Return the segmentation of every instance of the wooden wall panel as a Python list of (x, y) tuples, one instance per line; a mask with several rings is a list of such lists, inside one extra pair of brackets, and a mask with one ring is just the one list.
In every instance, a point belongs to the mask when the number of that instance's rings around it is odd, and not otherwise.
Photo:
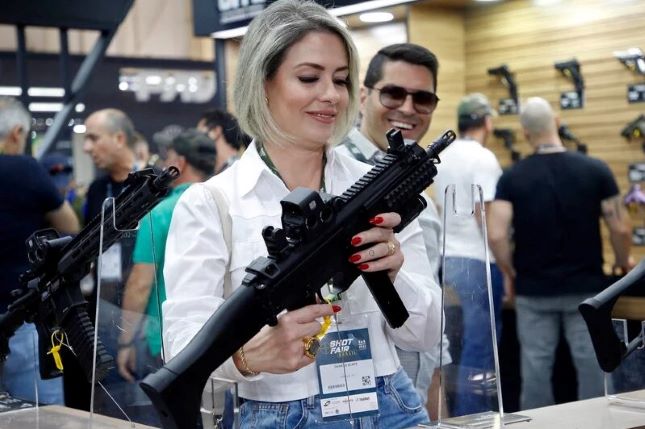
[[(615, 174), (623, 195), (628, 191), (627, 169), (630, 162), (645, 159), (639, 144), (629, 143), (620, 136), (620, 132), (626, 124), (645, 111), (645, 103), (629, 104), (626, 99), (627, 84), (645, 81), (643, 77), (628, 70), (614, 57), (613, 52), (633, 47), (645, 48), (642, 32), (645, 21), (645, 1), (567, 0), (548, 6), (537, 6), (530, 0), (515, 0), (492, 5), (467, 8), (464, 13), (465, 43), (465, 86), (467, 92), (484, 92), (496, 103), (496, 99), (508, 97), (508, 92), (497, 79), (487, 74), (487, 69), (506, 63), (514, 73), (521, 99), (539, 95), (549, 101), (576, 136), (588, 145), (590, 154), (607, 162)], [(553, 63), (573, 59), (579, 60), (586, 86), (585, 107), (580, 110), (559, 110), (559, 92), (573, 90), (573, 83), (555, 70)], [(517, 149), (525, 155), (531, 151), (522, 137), (517, 115), (496, 117), (495, 126), (514, 129), (518, 138)], [(494, 140), (489, 145), (504, 165), (510, 165), (510, 156), (499, 141)], [(637, 259), (645, 256), (645, 247), (633, 248), (633, 254)], [(606, 262), (613, 263), (613, 255), (608, 245), (605, 249)], [(645, 219), (634, 217), (632, 223), (643, 225)]]
[(437, 55), (439, 62), (439, 66), (437, 90), (440, 101), (437, 109), (434, 113), (432, 123), (429, 131), (422, 143), (429, 144), (433, 138), (448, 128), (456, 129), (456, 110), (459, 99), (464, 95), (466, 89), (465, 84), (465, 49), (464, 18), (462, 10), (458, 9), (421, 3), (410, 6), (408, 26), (409, 41), (424, 46)]

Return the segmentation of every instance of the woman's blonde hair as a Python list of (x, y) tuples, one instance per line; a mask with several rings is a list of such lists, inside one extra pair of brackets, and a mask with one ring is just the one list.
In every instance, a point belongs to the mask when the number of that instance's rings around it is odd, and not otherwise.
[(348, 58), (349, 73), (348, 84), (349, 101), (347, 110), (338, 119), (331, 144), (337, 143), (344, 137), (353, 125), (358, 111), (358, 57), (356, 48), (347, 30), (321, 6), (310, 0), (279, 0), (272, 4), (252, 21), (243, 40), (240, 51), (234, 89), (235, 110), (241, 127), (245, 132), (260, 142), (270, 141), (278, 144), (284, 141), (295, 142), (295, 137), (284, 132), (274, 120), (268, 107), (264, 83), (273, 77), (282, 63), (287, 50), (310, 32), (321, 31), (338, 35), (344, 43)]

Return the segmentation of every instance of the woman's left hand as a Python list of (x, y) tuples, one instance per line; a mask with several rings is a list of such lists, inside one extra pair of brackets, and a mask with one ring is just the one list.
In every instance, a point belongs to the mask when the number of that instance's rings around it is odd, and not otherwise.
[(400, 248), (400, 244), (395, 237), (393, 229), (401, 222), (400, 216), (396, 213), (385, 213), (377, 215), (369, 220), (374, 227), (353, 236), (351, 241), (351, 245), (356, 248), (362, 248), (362, 250), (357, 251), (350, 256), (349, 260), (358, 266), (359, 270), (366, 272), (387, 271), (391, 281), (394, 282), (398, 272), (403, 264), (404, 258), (403, 254)]

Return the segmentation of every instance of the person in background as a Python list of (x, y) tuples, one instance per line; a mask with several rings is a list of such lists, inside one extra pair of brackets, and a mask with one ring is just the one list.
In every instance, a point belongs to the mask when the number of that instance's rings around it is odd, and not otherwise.
[(205, 112), (198, 121), (197, 129), (205, 133), (214, 141), (217, 153), (216, 168), (216, 174), (220, 173), (237, 161), (242, 151), (249, 143), (248, 137), (241, 130), (235, 117), (229, 113), (218, 109), (213, 109)]
[[(383, 47), (370, 61), (361, 91), (361, 123), (359, 128), (352, 129), (336, 150), (341, 153), (372, 165), (384, 156), (388, 146), (386, 132), (392, 128), (398, 128), (406, 139), (420, 141), (428, 130), (434, 110), (439, 100), (436, 94), (438, 67), (438, 61), (435, 55), (424, 47), (407, 42)], [(439, 370), (441, 344), (437, 344), (431, 353), (410, 352), (397, 348), (397, 353), (404, 369), (413, 382), (432, 419), (438, 419), (439, 393)], [(440, 262), (441, 223), (434, 202), (424, 194), (428, 206), (419, 217), (429, 262), (428, 269), (437, 285)], [(443, 335), (443, 366), (451, 363), (447, 338)]]
[[(33, 232), (48, 227), (56, 229), (60, 234), (76, 234), (79, 230), (79, 222), (70, 205), (59, 192), (46, 171), (35, 159), (24, 154), (31, 123), (31, 116), (18, 100), (8, 97), (0, 97), (0, 273), (0, 313), (4, 313), (15, 298), (11, 296), (11, 291), (21, 288), (18, 277), (30, 268), (25, 242)], [(38, 340), (35, 325), (25, 322), (9, 340), (10, 352), (5, 362), (0, 363), (0, 390), (6, 390), (13, 396), (21, 399), (48, 404), (63, 404), (62, 378), (43, 380), (39, 376)]]
[(80, 221), (83, 222), (84, 190), (78, 187), (74, 179), (74, 166), (70, 157), (61, 153), (52, 153), (43, 156), (40, 162), (43, 167), (47, 170), (55, 185), (65, 200), (69, 202)]
[[(179, 198), (191, 184), (203, 181), (213, 175), (215, 164), (215, 149), (210, 139), (203, 133), (196, 130), (186, 130), (174, 139), (168, 151), (167, 166), (175, 166), (181, 171), (180, 175), (173, 183), (171, 193), (140, 221), (133, 256), (133, 266), (125, 287), (122, 308), (117, 364), (120, 375), (130, 383), (134, 383), (162, 365), (160, 313), (161, 305), (166, 299), (163, 274), (166, 239), (174, 208)], [(155, 425), (160, 424), (149, 404), (135, 413), (140, 423)]]
[(133, 147), (135, 158), (135, 171), (141, 170), (146, 168), (150, 166), (151, 156), (149, 145), (145, 137), (140, 133), (135, 131), (135, 142)]
[[(461, 98), (457, 109), (459, 137), (441, 155), (441, 162), (435, 181), (435, 198), (439, 209), (442, 213), (446, 210), (445, 191), (449, 185), (455, 185), (455, 205), (458, 215), (448, 213), (445, 227), (445, 264), (442, 268), (444, 288), (447, 284), (458, 293), (463, 327), (461, 331), (461, 352), (458, 359), (457, 386), (451, 409), (453, 415), (458, 416), (491, 410), (497, 397), (485, 394), (487, 381), (495, 370), (490, 323), (490, 316), (486, 277), (486, 245), (480, 222), (481, 202), (475, 201), (475, 215), (469, 215), (473, 210), (471, 185), (480, 185), (484, 204), (488, 205), (494, 199), (496, 183), (502, 172), (497, 158), (486, 146), (493, 129), (492, 117), (496, 114), (484, 94), (474, 93)], [(502, 300), (504, 294), (501, 276), (496, 266), (491, 264), (491, 275), (497, 341), (501, 336), (501, 322)], [(446, 326), (455, 326), (451, 319)]]
[[(85, 121), (86, 131), (82, 148), (91, 158), (95, 166), (101, 173), (90, 185), (87, 192), (84, 217), (86, 225), (100, 215), (104, 207), (104, 201), (108, 198), (117, 198), (124, 188), (128, 175), (136, 169), (134, 147), (136, 140), (135, 128), (129, 117), (122, 111), (110, 108), (96, 111), (90, 114)], [(98, 278), (98, 270), (94, 270), (93, 278), (94, 284), (88, 297), (88, 310), (91, 320), (95, 320), (97, 305), (101, 304), (98, 323), (98, 333), (109, 354), (116, 357), (118, 348), (118, 326), (124, 283), (131, 267), (131, 259), (136, 233), (129, 231), (124, 233), (121, 239), (103, 252), (102, 257), (101, 279)], [(100, 388), (93, 404), (105, 414), (121, 417), (122, 413), (114, 403), (115, 399), (121, 408), (128, 402), (127, 396), (132, 394), (131, 385), (121, 378), (117, 371), (113, 369), (107, 376), (104, 382), (114, 399), (106, 397)], [(66, 406), (87, 410), (90, 408), (91, 386), (79, 367), (73, 363), (64, 370)], [(99, 279), (101, 284), (101, 297), (97, 294)]]
[(604, 395), (603, 376), (598, 365), (587, 327), (577, 309), (582, 301), (600, 292), (607, 285), (603, 270), (602, 243), (599, 220), (603, 219), (607, 225), (616, 267), (627, 273), (634, 265), (630, 255), (631, 231), (629, 218), (623, 207), (619, 190), (612, 172), (604, 162), (581, 153), (566, 151), (558, 135), (559, 121), (548, 102), (544, 98), (532, 97), (521, 108), (520, 120), (524, 135), (535, 152), (505, 171), (497, 185), (495, 200), (490, 206), (488, 219), (489, 243), (504, 276), (506, 289), (515, 294), (518, 339), (520, 343), (522, 384), (520, 401), (522, 410), (552, 405), (554, 401), (551, 379), (557, 345), (563, 330), (572, 355), (578, 382), (578, 400)]
[[(260, 232), (265, 225), (280, 226), (281, 212), (280, 200), (298, 186), (340, 195), (368, 170), (369, 166), (334, 152), (332, 145), (340, 141), (353, 124), (358, 106), (358, 56), (348, 31), (321, 6), (311, 1), (277, 0), (252, 21), (241, 45), (239, 62), (246, 65), (236, 73), (235, 107), (242, 129), (255, 138), (238, 162), (203, 184), (195, 184), (184, 193), (175, 208), (166, 247), (165, 275), (167, 298), (163, 305), (164, 340), (169, 359), (178, 354), (224, 301), (225, 277), (230, 276), (232, 288), (240, 287), (245, 267), (256, 257), (268, 254)], [(410, 380), (402, 370), (393, 345), (412, 350), (429, 350), (438, 342), (441, 314), (439, 290), (427, 274), (427, 262), (421, 229), (415, 220), (395, 237), (392, 229), (401, 222), (397, 213), (381, 213), (371, 219), (371, 227), (355, 235), (348, 245), (357, 249), (349, 258), (361, 272), (386, 271), (411, 315), (402, 327), (390, 330), (362, 279), (357, 279), (339, 304), (313, 304), (278, 315), (276, 326), (266, 326), (213, 373), (217, 376), (238, 381), (241, 403), (241, 427), (266, 428), (301, 428), (379, 427), (404, 428), (430, 421)], [(330, 420), (322, 415), (330, 411), (328, 401), (320, 401), (320, 376), (325, 377), (315, 364), (317, 353), (329, 353), (325, 336), (318, 352), (308, 347), (322, 328), (319, 318), (336, 314), (345, 322), (332, 328), (336, 334), (359, 339), (365, 353), (358, 375), (373, 398), (361, 417), (341, 411)], [(215, 194), (222, 194), (231, 223), (230, 249), (224, 237)], [(346, 309), (341, 305), (352, 302)]]

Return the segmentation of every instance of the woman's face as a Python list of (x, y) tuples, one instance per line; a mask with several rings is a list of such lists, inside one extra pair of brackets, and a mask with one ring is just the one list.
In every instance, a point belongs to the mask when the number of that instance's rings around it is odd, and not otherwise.
[(332, 136), (338, 120), (345, 114), (349, 102), (348, 78), (349, 74), (348, 59), (344, 43), (340, 37), (332, 33), (315, 31), (309, 33), (286, 51), (283, 61), (272, 78), (265, 83), (269, 109), (275, 121), (282, 131), (293, 137), (301, 147), (318, 148), (328, 142)]

